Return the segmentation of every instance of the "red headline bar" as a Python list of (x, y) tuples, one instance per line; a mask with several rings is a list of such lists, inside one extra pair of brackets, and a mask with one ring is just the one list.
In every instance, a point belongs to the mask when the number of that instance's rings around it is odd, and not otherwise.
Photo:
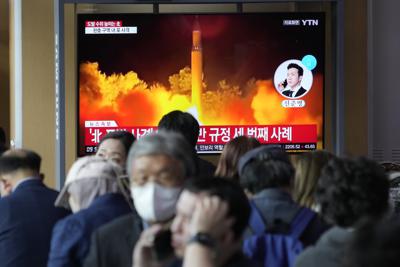
[(85, 27), (121, 27), (123, 26), (122, 21), (85, 21)]
[[(224, 144), (236, 137), (244, 135), (258, 139), (261, 143), (270, 144), (310, 143), (317, 143), (318, 138), (316, 125), (266, 125), (262, 126), (259, 125), (255, 126), (201, 126), (198, 144), (208, 144), (212, 145), (217, 144)], [(157, 131), (157, 127), (85, 127), (85, 146), (93, 146), (97, 145), (104, 135), (111, 131), (122, 130), (131, 132), (138, 138), (153, 132)]]

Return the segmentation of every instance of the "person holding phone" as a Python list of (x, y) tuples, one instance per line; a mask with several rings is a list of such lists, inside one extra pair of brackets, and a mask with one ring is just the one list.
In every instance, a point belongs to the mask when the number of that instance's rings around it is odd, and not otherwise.
[(175, 259), (171, 260), (158, 261), (151, 252), (156, 244), (157, 236), (163, 232), (160, 225), (154, 225), (147, 230), (143, 232), (134, 249), (132, 266), (137, 267), (221, 267), (247, 267), (260, 266), (259, 264), (248, 259), (241, 251), (241, 242), (243, 234), (247, 226), (250, 214), (250, 208), (247, 197), (238, 184), (226, 179), (211, 177), (203, 177), (199, 179), (192, 179), (186, 183), (177, 203), (176, 214), (171, 226), (172, 237), (171, 244), (175, 253)]
[(301, 66), (295, 63), (290, 63), (287, 67), (287, 79), (278, 85), (278, 89), (282, 90), (282, 94), (288, 97), (295, 98), (302, 96), (308, 91), (302, 87), (301, 84), (303, 77), (304, 70)]

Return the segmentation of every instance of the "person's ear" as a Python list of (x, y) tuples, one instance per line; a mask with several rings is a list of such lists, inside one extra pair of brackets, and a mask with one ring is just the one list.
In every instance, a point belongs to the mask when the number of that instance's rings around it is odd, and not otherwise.
[(304, 76), (299, 76), (299, 82), (301, 82), (303, 77)]
[(11, 194), (12, 190), (12, 184), (7, 180), (5, 179), (1, 181), (3, 189), (4, 196), (6, 196), (10, 194)]

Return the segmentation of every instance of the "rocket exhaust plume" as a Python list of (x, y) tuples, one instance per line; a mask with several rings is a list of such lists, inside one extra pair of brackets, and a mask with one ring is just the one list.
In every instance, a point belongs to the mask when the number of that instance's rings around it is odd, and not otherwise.
[[(201, 37), (201, 31), (197, 15), (193, 27), (192, 35), (192, 39), (191, 62), (191, 66), (192, 88), (192, 105), (197, 108), (197, 112), (201, 117), (202, 111), (202, 98), (201, 100), (202, 92), (203, 64), (202, 54)], [(197, 118), (200, 119), (202, 118)]]
[[(205, 87), (201, 87), (203, 100), (197, 103), (202, 105), (194, 106), (190, 98), (190, 74), (188, 66), (169, 76), (170, 84), (165, 86), (159, 83), (151, 85), (140, 79), (138, 74), (133, 71), (126, 73), (116, 73), (109, 75), (102, 72), (97, 62), (86, 62), (80, 64), (80, 122), (87, 120), (116, 120), (120, 126), (152, 126), (157, 125), (162, 116), (173, 110), (188, 111), (201, 120), (201, 124), (209, 126), (216, 125), (274, 125), (284, 122), (288, 124), (318, 124), (318, 148), (322, 147), (322, 104), (320, 100), (323, 86), (323, 77), (319, 74), (314, 75), (313, 90), (303, 98), (310, 104), (309, 109), (291, 109), (283, 108), (281, 104), (283, 97), (277, 94), (272, 80), (250, 80), (246, 85), (247, 94), (243, 95), (241, 89), (228, 83), (224, 80), (219, 81), (218, 86), (206, 90)], [(201, 112), (197, 109), (201, 107)], [(142, 110), (147, 112), (137, 112)]]

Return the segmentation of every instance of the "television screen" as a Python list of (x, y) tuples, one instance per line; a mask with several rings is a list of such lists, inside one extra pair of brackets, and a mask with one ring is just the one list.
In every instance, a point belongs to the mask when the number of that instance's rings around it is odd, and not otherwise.
[(137, 138), (157, 130), (157, 124), (163, 115), (174, 110), (189, 112), (200, 122), (200, 133), (196, 149), (200, 153), (217, 153), (221, 151), (225, 143), (239, 135), (254, 137), (264, 144), (279, 144), (288, 151), (302, 151), (323, 148), (324, 134), (324, 97), (325, 29), (324, 13), (242, 13), (232, 14), (78, 14), (78, 102), (79, 130), (78, 136), (79, 156), (94, 152), (99, 141), (108, 131), (123, 130), (131, 131)]

